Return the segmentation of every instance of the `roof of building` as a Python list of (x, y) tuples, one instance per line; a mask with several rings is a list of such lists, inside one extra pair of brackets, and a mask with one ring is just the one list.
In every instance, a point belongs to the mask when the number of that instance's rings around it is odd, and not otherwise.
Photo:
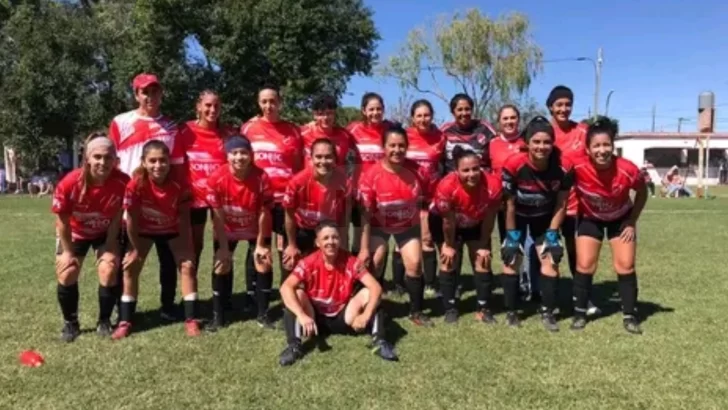
[(687, 132), (678, 133), (676, 132), (628, 132), (619, 134), (616, 138), (617, 140), (640, 139), (685, 140), (695, 140), (702, 136), (705, 137), (709, 137), (712, 139), (728, 139), (728, 133), (709, 133)]

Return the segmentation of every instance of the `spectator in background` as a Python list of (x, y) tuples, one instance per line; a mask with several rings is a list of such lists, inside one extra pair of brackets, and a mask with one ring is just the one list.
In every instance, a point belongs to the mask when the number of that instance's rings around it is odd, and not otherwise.
[(6, 187), (5, 173), (4, 164), (0, 163), (0, 194), (1, 194), (5, 193), (7, 188)]
[(60, 173), (59, 178), (61, 178), (71, 171), (73, 168), (72, 151), (68, 150), (62, 150), (58, 155), (58, 163), (60, 164), (59, 169)]
[(691, 197), (693, 194), (691, 190), (687, 187), (685, 178), (680, 176), (678, 166), (673, 166), (664, 176), (662, 183), (666, 190), (666, 197), (673, 197), (677, 198), (683, 196)]
[(728, 177), (728, 165), (725, 157), (724, 157), (719, 160), (719, 184), (723, 185), (727, 183)]
[(650, 193), (651, 197), (655, 198), (655, 185), (647, 169), (648, 168), (644, 166), (640, 168), (640, 170), (641, 176)]

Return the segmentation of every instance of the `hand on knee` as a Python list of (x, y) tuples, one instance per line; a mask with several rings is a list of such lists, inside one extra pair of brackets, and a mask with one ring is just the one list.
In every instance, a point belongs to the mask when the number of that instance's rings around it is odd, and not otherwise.
[(67, 266), (67, 267), (61, 271), (57, 272), (57, 277), (58, 283), (64, 286), (69, 286), (77, 283), (80, 271), (78, 266), (75, 265)]
[(485, 249), (481, 249), (476, 252), (476, 256), (474, 265), (475, 271), (480, 272), (487, 272), (491, 270), (490, 265), (491, 267), (491, 254), (490, 250)]
[(117, 258), (113, 254), (105, 253), (100, 257), (98, 258), (96, 263), (98, 271), (99, 277), (106, 277), (115, 276), (117, 265)]

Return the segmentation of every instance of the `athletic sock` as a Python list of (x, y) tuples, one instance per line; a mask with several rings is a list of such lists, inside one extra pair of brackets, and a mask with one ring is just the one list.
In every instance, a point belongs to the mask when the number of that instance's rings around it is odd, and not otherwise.
[(198, 297), (197, 293), (191, 293), (184, 296), (183, 299), (184, 308), (185, 320), (195, 320), (198, 316), (197, 312), (198, 304)]
[(254, 263), (254, 250), (253, 252), (254, 245), (249, 245), (248, 251), (246, 256), (245, 267), (245, 273), (246, 293), (251, 296), (255, 295), (257, 272)]
[(515, 312), (517, 308), (519, 285), (519, 274), (505, 274), (505, 273), (501, 275), (501, 281), (503, 289), (504, 299), (504, 307), (507, 312)]
[(79, 290), (77, 282), (71, 285), (63, 285), (59, 283), (57, 286), (57, 297), (62, 313), (63, 317), (66, 322), (74, 322), (78, 321)]
[(474, 272), (474, 279), (476, 291), (476, 297), (477, 301), (478, 309), (484, 309), (489, 308), (491, 301), (492, 296), (493, 272)]
[(369, 325), (369, 330), (373, 340), (378, 340), (384, 338), (384, 315), (381, 309), (377, 309), (371, 319)]
[(398, 285), (403, 285), (405, 282), (405, 268), (403, 262), (402, 257), (400, 252), (394, 251), (392, 257), (392, 264), (393, 282)]
[(624, 316), (635, 316), (636, 312), (636, 307), (638, 296), (638, 286), (636, 274), (637, 273), (633, 272), (625, 275), (618, 275), (619, 294), (622, 302), (622, 307)]
[(425, 285), (429, 287), (434, 287), (435, 285), (437, 270), (437, 254), (433, 249), (432, 251), (423, 251), (423, 258), (422, 262), (423, 266), (423, 273)]
[(119, 312), (119, 320), (125, 322), (132, 322), (136, 309), (137, 302), (135, 298), (131, 296), (125, 295), (121, 295), (121, 304)]
[(556, 286), (558, 278), (556, 277), (551, 277), (541, 274), (540, 279), (541, 292), (542, 300), (542, 310), (549, 313), (553, 313), (555, 307), (556, 295)]
[(273, 272), (262, 273), (258, 272), (256, 274), (256, 288), (255, 295), (257, 307), (257, 312), (259, 316), (266, 314), (269, 308), (270, 296), (273, 279)]
[(575, 272), (573, 288), (574, 298), (574, 317), (586, 317), (587, 310), (592, 286), (593, 275), (585, 274), (577, 271)]
[(424, 284), (423, 280), (421, 276), (415, 277), (407, 275), (405, 277), (405, 284), (409, 295), (410, 303), (410, 313), (421, 313), (423, 309), (424, 291)]
[(224, 310), (224, 305), (225, 289), (226, 283), (224, 275), (214, 274), (214, 272), (212, 276), (213, 286), (213, 311), (216, 316), (222, 317)]
[(283, 320), (288, 345), (296, 344), (300, 344), (301, 340), (302, 330), (294, 315), (288, 309), (284, 309)]
[(116, 299), (114, 295), (115, 292), (113, 287), (107, 287), (99, 284), (98, 291), (99, 314), (98, 318), (99, 322), (105, 322), (109, 321), (114, 308), (116, 304)]
[(456, 279), (453, 271), (446, 271), (440, 270), (438, 277), (439, 280), (440, 290), (444, 308), (446, 311), (455, 308), (456, 300), (455, 301), (456, 285)]

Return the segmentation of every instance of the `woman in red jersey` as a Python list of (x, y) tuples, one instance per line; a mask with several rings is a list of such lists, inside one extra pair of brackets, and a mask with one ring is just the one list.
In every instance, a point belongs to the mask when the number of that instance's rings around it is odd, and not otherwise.
[(289, 184), (283, 202), (283, 206), (286, 213), (285, 224), (287, 236), (287, 244), (283, 257), (283, 269), (290, 272), (301, 255), (306, 256), (315, 250), (315, 234), (314, 230), (321, 221), (330, 220), (339, 224), (341, 245), (347, 249), (348, 223), (351, 207), (351, 193), (350, 184), (343, 170), (336, 168), (337, 155), (334, 143), (328, 139), (318, 139), (311, 145), (311, 158), (312, 168), (308, 168), (296, 175)]
[[(638, 293), (637, 279), (635, 271), (636, 245), (636, 224), (647, 200), (647, 189), (638, 167), (628, 160), (614, 155), (614, 139), (616, 135), (616, 126), (607, 119), (599, 119), (588, 128), (586, 140), (588, 157), (576, 160), (574, 167), (574, 183), (579, 203), (579, 213), (576, 243), (577, 269), (574, 279), (575, 307), (572, 329), (583, 329), (587, 323), (586, 314), (592, 283), (592, 278), (596, 271), (602, 242), (605, 235), (611, 246), (613, 267), (618, 276), (619, 292), (622, 302), (624, 328), (630, 333), (641, 334), (636, 308)], [(631, 191), (635, 191), (634, 202), (630, 197)]]
[(56, 214), (57, 249), (56, 256), (57, 296), (64, 320), (61, 338), (66, 342), (72, 342), (81, 334), (78, 319), (78, 307), (79, 299), (78, 280), (85, 256), (91, 247), (96, 252), (97, 268), (99, 279), (98, 297), (99, 301), (99, 313), (96, 332), (103, 337), (108, 337), (112, 331), (110, 320), (116, 301), (115, 290), (119, 246), (118, 239), (121, 221), (124, 190), (129, 178), (116, 168), (117, 158), (113, 142), (102, 134), (92, 134), (86, 141), (83, 167), (67, 174), (58, 184), (55, 190), (51, 212)]
[(271, 209), (273, 205), (273, 191), (267, 174), (253, 163), (253, 150), (251, 142), (245, 137), (236, 135), (228, 138), (225, 143), (228, 165), (221, 167), (208, 178), (208, 187), (207, 202), (213, 210), (214, 244), (213, 293), (213, 319), (209, 330), (214, 332), (225, 325), (224, 310), (224, 302), (229, 300), (232, 290), (231, 284), (226, 278), (232, 270), (232, 254), (237, 247), (239, 241), (248, 241), (247, 259), (254, 261), (254, 268), (256, 272), (255, 284), (255, 296), (257, 308), (257, 323), (264, 328), (275, 327), (267, 315), (269, 304), (272, 281), (272, 270), (270, 250), (271, 238)]
[(504, 291), (504, 300), (507, 313), (506, 319), (509, 325), (517, 327), (519, 323), (516, 311), (518, 288), (517, 268), (519, 257), (523, 252), (523, 246), (527, 233), (533, 237), (540, 257), (541, 273), (539, 280), (542, 302), (540, 311), (543, 325), (549, 331), (554, 332), (559, 330), (554, 314), (557, 284), (559, 272), (558, 266), (563, 254), (558, 232), (565, 216), (566, 208), (566, 198), (572, 184), (572, 171), (570, 163), (554, 146), (554, 130), (546, 118), (540, 116), (533, 119), (523, 132), (528, 151), (510, 156), (506, 161), (502, 170), (503, 187), (506, 198), (506, 233), (501, 250), (501, 255), (504, 266), (501, 281)]
[[(429, 100), (422, 99), (414, 102), (410, 110), (411, 122), (412, 126), (407, 129), (409, 144), (406, 155), (410, 159), (416, 162), (428, 176), (433, 184), (440, 179), (442, 171), (441, 166), (445, 142), (441, 131), (433, 124), (434, 110)], [(428, 213), (424, 209), (421, 214), (422, 240), (423, 260), (422, 258), (426, 294), (432, 295), (436, 292), (435, 288), (437, 265), (437, 255), (428, 223)], [(398, 293), (404, 293), (404, 267), (402, 263), (401, 255), (397, 249), (393, 255), (393, 272)]]
[(452, 97), (449, 105), (454, 121), (443, 124), (440, 128), (442, 131), (446, 142), (445, 147), (444, 172), (448, 173), (456, 169), (452, 157), (452, 152), (455, 146), (460, 146), (473, 150), (481, 159), (481, 165), (484, 169), (489, 167), (489, 161), (488, 144), (495, 137), (496, 133), (492, 125), (485, 121), (473, 118), (474, 103), (471, 97), (466, 94), (460, 93)]
[(456, 146), (452, 153), (457, 171), (446, 175), (438, 184), (434, 195), (431, 220), (433, 237), (441, 249), (441, 263), (439, 277), (440, 289), (445, 310), (445, 323), (455, 323), (459, 317), (456, 302), (457, 277), (455, 271), (465, 244), (468, 249), (470, 259), (473, 263), (473, 268), (478, 308), (476, 316), (480, 321), (489, 324), (496, 322), (491, 310), (493, 279), (491, 264), (491, 237), (496, 215), (500, 206), (502, 189), (500, 178), (481, 169), (479, 156), (473, 151)]
[(274, 205), (272, 211), (272, 230), (277, 234), (276, 247), (281, 258), (284, 244), (285, 232), (285, 213), (281, 205), (287, 185), (291, 178), (303, 168), (304, 159), (302, 139), (297, 126), (280, 118), (281, 99), (278, 89), (272, 86), (263, 86), (258, 93), (258, 105), (261, 111), (262, 115), (251, 120), (241, 127), (241, 134), (246, 136), (250, 140), (254, 154), (254, 164), (259, 168), (265, 171), (269, 179), (274, 198)]
[(432, 326), (431, 320), (423, 314), (424, 283), (421, 273), (421, 245), (420, 212), (425, 207), (431, 183), (416, 163), (406, 158), (408, 143), (406, 131), (400, 127), (393, 127), (386, 131), (382, 139), (385, 156), (361, 175), (359, 188), (362, 214), (361, 250), (359, 256), (362, 261), (368, 262), (372, 256), (374, 272), (381, 281), (384, 271), (389, 238), (393, 236), (396, 244), (400, 250), (405, 268), (405, 282), (410, 302), (410, 320), (417, 325)]
[(116, 340), (124, 338), (130, 334), (138, 296), (139, 277), (145, 261), (152, 246), (168, 246), (174, 256), (179, 272), (184, 305), (186, 334), (192, 337), (200, 335), (200, 329), (197, 314), (197, 289), (196, 268), (193, 261), (194, 255), (190, 246), (190, 235), (183, 222), (189, 220), (189, 210), (191, 194), (187, 185), (173, 179), (170, 175), (170, 151), (162, 141), (152, 140), (143, 145), (141, 164), (134, 172), (131, 181), (127, 184), (124, 205), (126, 211), (126, 231), (128, 238), (129, 248), (123, 260), (124, 289), (121, 298), (120, 321), (111, 338)]
[[(346, 129), (336, 125), (336, 112), (338, 105), (336, 98), (329, 95), (323, 95), (314, 99), (312, 103), (312, 109), (314, 121), (306, 125), (301, 128), (301, 134), (306, 156), (310, 158), (312, 145), (318, 139), (327, 139), (333, 142), (336, 150), (336, 165), (342, 168), (348, 176), (353, 176), (358, 159), (358, 154), (355, 143), (351, 135)], [(310, 167), (312, 162), (306, 161), (306, 166)]]
[[(384, 102), (380, 94), (369, 92), (362, 95), (361, 106), (362, 120), (353, 122), (346, 127), (352, 136), (356, 146), (361, 164), (360, 169), (356, 171), (359, 176), (376, 164), (383, 158), (384, 154), (381, 143), (384, 132), (391, 126), (390, 122), (384, 119)], [(355, 206), (352, 210), (351, 222), (353, 227), (352, 251), (357, 254), (360, 249), (361, 225), (361, 213), (359, 207)], [(354, 179), (354, 190), (358, 188), (358, 179)]]
[[(368, 330), (372, 337), (372, 352), (389, 361), (398, 361), (397, 356), (392, 345), (384, 339), (383, 316), (379, 308), (382, 294), (382, 289), (376, 279), (362, 266), (361, 261), (341, 247), (340, 228), (334, 221), (323, 221), (316, 227), (315, 234), (317, 251), (300, 261), (293, 272), (281, 286), (281, 297), (286, 308), (284, 312), (284, 322), (288, 345), (281, 354), (279, 362), (283, 366), (291, 365), (304, 356), (300, 338), (316, 336), (321, 332), (347, 334), (355, 334)], [(355, 289), (357, 282), (364, 286), (359, 291)]]

